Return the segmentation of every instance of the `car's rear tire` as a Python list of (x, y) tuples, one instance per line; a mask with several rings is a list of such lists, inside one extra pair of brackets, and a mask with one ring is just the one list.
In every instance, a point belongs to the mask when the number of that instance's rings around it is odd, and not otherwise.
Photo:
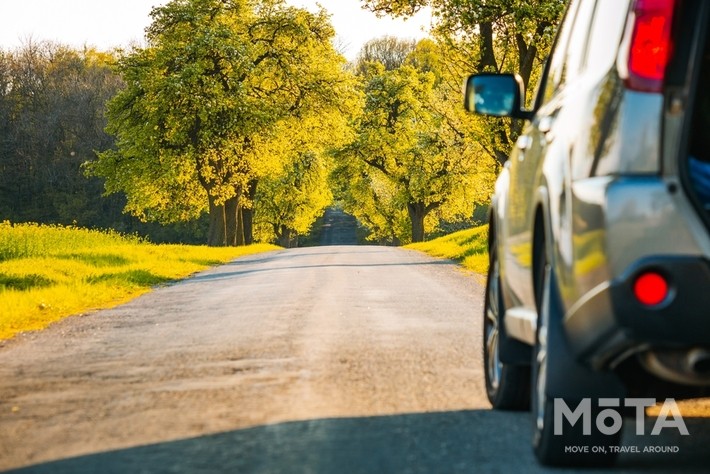
[(525, 410), (529, 409), (530, 398), (529, 394), (530, 380), (530, 366), (521, 366), (502, 362), (500, 358), (500, 349), (501, 339), (505, 335), (501, 332), (505, 310), (501, 292), (500, 267), (495, 244), (490, 247), (489, 260), (489, 269), (487, 279), (483, 319), (483, 356), (487, 397), (494, 409), (517, 410)]
[[(531, 384), (532, 413), (533, 417), (533, 448), (538, 461), (542, 464), (552, 466), (610, 466), (615, 462), (616, 454), (614, 447), (619, 445), (621, 437), (621, 430), (607, 436), (597, 428), (596, 421), (599, 410), (595, 399), (591, 401), (591, 421), (588, 434), (584, 434), (582, 417), (573, 425), (563, 423), (561, 433), (554, 433), (554, 402), (557, 397), (574, 411), (582, 400), (561, 396), (553, 397), (549, 395), (548, 383), (552, 374), (548, 370), (549, 361), (560, 362), (558, 358), (568, 358), (569, 354), (564, 350), (556, 279), (548, 260), (543, 256), (539, 277), (541, 282), (538, 295), (538, 320), (536, 342), (533, 352)], [(557, 377), (566, 375), (557, 373)]]

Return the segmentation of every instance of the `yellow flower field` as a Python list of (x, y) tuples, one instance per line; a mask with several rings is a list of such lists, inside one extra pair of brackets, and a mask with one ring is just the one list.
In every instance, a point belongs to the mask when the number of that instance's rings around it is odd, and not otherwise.
[(1, 222), (0, 227), (0, 340), (10, 338), (21, 332), (43, 329), (52, 323), (68, 316), (118, 305), (149, 291), (156, 286), (180, 279), (211, 266), (227, 262), (239, 256), (272, 250), (280, 247), (262, 244), (245, 247), (215, 247), (180, 245), (157, 245), (146, 242), (135, 236), (125, 236), (112, 231), (100, 231), (71, 227)]

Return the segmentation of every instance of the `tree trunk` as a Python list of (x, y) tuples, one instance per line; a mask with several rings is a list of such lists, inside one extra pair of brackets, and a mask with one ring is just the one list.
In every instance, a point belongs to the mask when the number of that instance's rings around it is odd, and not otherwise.
[(250, 181), (248, 185), (247, 196), (251, 203), (251, 207), (242, 209), (243, 224), (244, 232), (244, 240), (246, 245), (251, 245), (253, 242), (253, 224), (255, 209), (255, 200), (258, 183), (258, 180), (255, 179)]
[(495, 56), (494, 43), (494, 27), (492, 22), (482, 22), (478, 24), (480, 34), (479, 37), (480, 58), (476, 68), (476, 73), (487, 72), (499, 72), (498, 64)]
[(240, 209), (239, 202), (239, 197), (235, 196), (225, 201), (224, 207), (226, 234), (226, 245), (233, 246), (243, 245), (239, 239), (239, 220)]
[(244, 227), (244, 212), (245, 210), (243, 206), (239, 204), (240, 205), (236, 205), (235, 214), (235, 246), (242, 246), (246, 245)]
[(208, 196), (209, 204), (209, 222), (208, 239), (207, 244), (214, 247), (226, 245), (226, 231), (224, 210), (224, 206), (215, 204), (215, 198)]
[(525, 38), (522, 34), (516, 34), (516, 40), (519, 58), (518, 73), (522, 78), (526, 94), (529, 94), (529, 83), (534, 67), (538, 52), (538, 48), (533, 44), (528, 45)]
[(239, 224), (240, 220), (238, 216), (240, 212), (239, 197), (236, 196), (225, 201), (224, 204), (216, 205), (214, 197), (209, 197), (209, 217), (208, 246), (231, 246), (244, 245), (243, 232), (239, 233)]
[(253, 242), (253, 225), (254, 211), (253, 207), (251, 208), (242, 208), (242, 223), (244, 239), (244, 245), (251, 245)]
[(427, 206), (421, 202), (411, 203), (407, 205), (409, 217), (411, 222), (412, 238), (413, 243), (424, 241), (424, 220), (428, 212)]
[(291, 231), (287, 226), (282, 225), (279, 232), (277, 236), (278, 241), (278, 245), (285, 248), (290, 248), (291, 238)]

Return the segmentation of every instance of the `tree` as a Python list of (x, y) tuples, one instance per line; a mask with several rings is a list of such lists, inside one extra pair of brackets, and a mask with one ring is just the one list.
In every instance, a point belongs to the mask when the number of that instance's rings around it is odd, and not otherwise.
[(298, 152), (279, 174), (267, 177), (260, 184), (256, 200), (260, 203), (256, 221), (264, 224), (271, 228), (263, 228), (262, 233), (267, 235), (269, 240), (274, 237), (279, 246), (288, 248), (293, 246), (298, 236), (308, 232), (312, 223), (318, 218), (332, 201), (332, 196), (327, 182), (328, 170), (320, 155), (310, 152)]
[(28, 40), (21, 48), (14, 51), (0, 51), (0, 217), (17, 221), (33, 221), (94, 226), (107, 226), (117, 223), (112, 219), (121, 212), (117, 200), (100, 200), (101, 184), (98, 179), (86, 180), (81, 171), (81, 163), (93, 158), (94, 150), (109, 147), (113, 139), (103, 131), (105, 126), (104, 107), (106, 101), (120, 89), (121, 82), (111, 69), (112, 56), (89, 48), (79, 51), (58, 44)]
[(381, 244), (396, 245), (411, 241), (411, 224), (406, 211), (397, 198), (396, 186), (383, 175), (371, 172), (360, 162), (348, 159), (341, 156), (339, 164), (335, 169), (332, 178), (337, 189), (336, 193), (345, 211), (356, 217), (369, 231), (367, 238)]
[(363, 45), (355, 61), (355, 65), (356, 73), (362, 75), (366, 73), (368, 65), (372, 63), (380, 63), (387, 70), (393, 70), (403, 65), (407, 58), (414, 50), (417, 44), (417, 40), (404, 40), (391, 36), (383, 36), (385, 37), (371, 39)]
[(271, 143), (265, 148), (264, 153), (279, 157), (278, 168), (265, 175), (260, 181), (255, 202), (258, 209), (255, 219), (261, 240), (274, 240), (283, 247), (290, 247), (297, 242), (298, 236), (306, 234), (314, 222), (332, 202), (333, 197), (328, 180), (332, 167), (332, 161), (329, 153), (332, 148), (342, 145), (346, 139), (348, 130), (345, 115), (339, 111), (327, 114), (315, 114), (297, 119), (284, 120), (280, 125)]
[(351, 86), (342, 66), (345, 60), (330, 45), (334, 32), (324, 11), (314, 14), (302, 9), (286, 7), (282, 0), (175, 0), (152, 11), (153, 22), (147, 31), (147, 47), (134, 49), (119, 60), (118, 68), (127, 86), (108, 105), (109, 131), (116, 136), (116, 148), (99, 153), (99, 160), (91, 164), (89, 172), (106, 178), (106, 192), (124, 192), (128, 199), (126, 210), (144, 219), (171, 222), (193, 219), (207, 209), (210, 217), (208, 244), (213, 245), (239, 245), (250, 242), (248, 216), (264, 165), (259, 160), (269, 159), (258, 152), (281, 120), (306, 114), (310, 111), (336, 109)]
[[(378, 13), (399, 16), (411, 16), (422, 8), (428, 6), (432, 8), (435, 20), (434, 33), (441, 43), (446, 45), (449, 76), (455, 79), (451, 89), (458, 89), (462, 78), (467, 74), (487, 71), (491, 72), (512, 71), (519, 73), (527, 90), (537, 74), (551, 46), (555, 26), (559, 20), (566, 2), (562, 0), (362, 0), (366, 7)], [(478, 119), (486, 133), (474, 135), (501, 164), (508, 156), (511, 146), (520, 131), (521, 123), (516, 121), (503, 125), (500, 120)]]
[[(365, 102), (362, 115), (355, 128), (356, 138), (341, 151), (340, 177), (351, 177), (353, 198), (349, 200), (349, 211), (375, 229), (375, 235), (384, 236), (390, 234), (395, 242), (413, 241), (419, 242), (424, 240), (427, 227), (425, 221), (433, 216), (433, 210), (451, 216), (471, 214), (475, 197), (474, 174), (479, 161), (474, 148), (466, 144), (447, 113), (447, 105), (435, 87), (436, 74), (417, 70), (408, 64), (387, 72), (382, 64), (373, 64), (365, 80)], [(406, 213), (410, 225), (405, 233), (402, 228), (402, 212)]]

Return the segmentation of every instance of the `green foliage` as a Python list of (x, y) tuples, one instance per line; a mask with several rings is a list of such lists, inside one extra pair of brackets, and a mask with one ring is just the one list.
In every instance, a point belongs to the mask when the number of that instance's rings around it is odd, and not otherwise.
[(95, 150), (107, 149), (114, 143), (113, 138), (104, 131), (106, 120), (104, 113), (106, 102), (120, 90), (123, 83), (112, 67), (115, 55), (86, 48), (79, 50), (49, 42), (29, 41), (14, 51), (0, 51), (0, 218), (18, 222), (37, 222), (76, 225), (92, 228), (114, 228), (126, 233), (138, 232), (156, 242), (203, 242), (207, 231), (201, 231), (199, 222), (167, 226), (140, 223), (136, 218), (122, 213), (126, 199), (120, 195), (102, 197), (103, 183), (100, 178), (84, 176), (82, 164), (95, 158)]
[(81, 164), (92, 157), (94, 149), (109, 146), (112, 140), (104, 131), (103, 105), (120, 87), (120, 80), (110, 69), (111, 56), (89, 49), (78, 51), (54, 43), (30, 41), (17, 50), (9, 52), (0, 51), (0, 217), (17, 221), (32, 220), (69, 223), (76, 221), (86, 225), (106, 225), (113, 215), (107, 211), (113, 202), (98, 203), (102, 185), (98, 179), (86, 180), (80, 171)]
[(289, 247), (291, 239), (300, 234), (304, 234), (308, 232), (312, 223), (320, 216), (332, 200), (332, 195), (327, 185), (327, 169), (322, 157), (316, 154), (307, 152), (298, 155), (289, 163), (285, 166), (281, 173), (265, 178), (260, 182), (258, 199), (259, 207), (257, 219), (265, 224), (269, 224), (273, 232), (271, 240), (275, 237), (282, 246)]
[[(381, 14), (408, 16), (426, 6), (431, 7), (435, 21), (433, 33), (441, 45), (445, 45), (446, 53), (442, 56), (445, 60), (446, 79), (451, 92), (458, 91), (462, 80), (466, 75), (482, 71), (503, 72), (515, 72), (520, 75), (527, 91), (534, 84), (553, 41), (555, 28), (567, 2), (562, 0), (362, 0), (366, 7)], [(522, 126), (519, 122), (506, 123), (500, 120), (476, 118), (476, 129), (472, 130), (471, 139), (481, 143), (485, 150), (501, 164), (507, 156)]]
[[(520, 123), (464, 115), (460, 103), (460, 82), (465, 73), (485, 70), (520, 71), (526, 83), (534, 83), (564, 3), (560, 0), (473, 0), (368, 0), (363, 3), (382, 14), (409, 15), (425, 5), (434, 8), (434, 38), (416, 43), (381, 37), (368, 43), (353, 68), (359, 78), (345, 72), (344, 60), (330, 44), (334, 33), (324, 10), (314, 14), (286, 6), (282, 0), (174, 0), (153, 10), (145, 46), (111, 54), (32, 42), (16, 52), (0, 52), (0, 218), (16, 221), (36, 221), (112, 228), (151, 235), (152, 241), (207, 241), (216, 246), (250, 242), (252, 216), (258, 237), (287, 244), (306, 232), (334, 196), (371, 231), (371, 239), (392, 243), (421, 239), (440, 224), (468, 219), (475, 204), (487, 201), (498, 168), (520, 128)], [(94, 265), (112, 265), (110, 255), (95, 258)]]
[(445, 52), (441, 51), (441, 46), (431, 39), (425, 38), (416, 43), (413, 49), (406, 57), (404, 64), (411, 66), (419, 71), (426, 72), (431, 72), (435, 78), (435, 86), (439, 87), (443, 78), (445, 65), (444, 58)]
[(117, 137), (116, 148), (103, 152), (89, 168), (91, 173), (106, 178), (106, 192), (125, 192), (128, 198), (127, 210), (143, 219), (170, 222), (192, 219), (208, 209), (211, 217), (210, 244), (237, 243), (242, 209), (252, 205), (248, 190), (270, 165), (259, 162), (268, 158), (258, 152), (281, 120), (306, 115), (312, 110), (325, 111), (338, 107), (351, 87), (343, 70), (343, 59), (334, 50), (330, 41), (334, 33), (324, 12), (312, 14), (302, 9), (287, 7), (279, 0), (175, 0), (152, 12), (153, 22), (147, 31), (148, 47), (135, 49), (119, 60), (119, 70), (128, 86), (108, 104), (109, 131)]
[(363, 0), (366, 6), (376, 12), (396, 16), (410, 16), (414, 14), (424, 7), (430, 4), (430, 0)]
[(314, 115), (282, 121), (271, 143), (265, 148), (264, 153), (278, 158), (278, 168), (265, 175), (259, 182), (255, 205), (258, 210), (256, 214), (256, 234), (260, 241), (277, 241), (281, 246), (288, 247), (295, 243), (297, 236), (307, 234), (312, 224), (332, 202), (332, 194), (328, 180), (332, 165), (328, 152), (332, 148), (342, 144), (346, 138), (348, 130), (344, 114), (340, 113)]
[(427, 41), (414, 48), (400, 67), (390, 70), (378, 63), (370, 63), (363, 78), (365, 98), (362, 115), (355, 124), (356, 137), (339, 153), (339, 168), (334, 177), (344, 191), (343, 203), (346, 211), (354, 215), (372, 230), (371, 239), (396, 243), (423, 240), (426, 233), (431, 232), (441, 219), (454, 220), (470, 217), (475, 203), (488, 200), (494, 166), (477, 145), (468, 140), (464, 132), (468, 118), (464, 115), (457, 96), (453, 99), (443, 84), (440, 51), (434, 42)]

